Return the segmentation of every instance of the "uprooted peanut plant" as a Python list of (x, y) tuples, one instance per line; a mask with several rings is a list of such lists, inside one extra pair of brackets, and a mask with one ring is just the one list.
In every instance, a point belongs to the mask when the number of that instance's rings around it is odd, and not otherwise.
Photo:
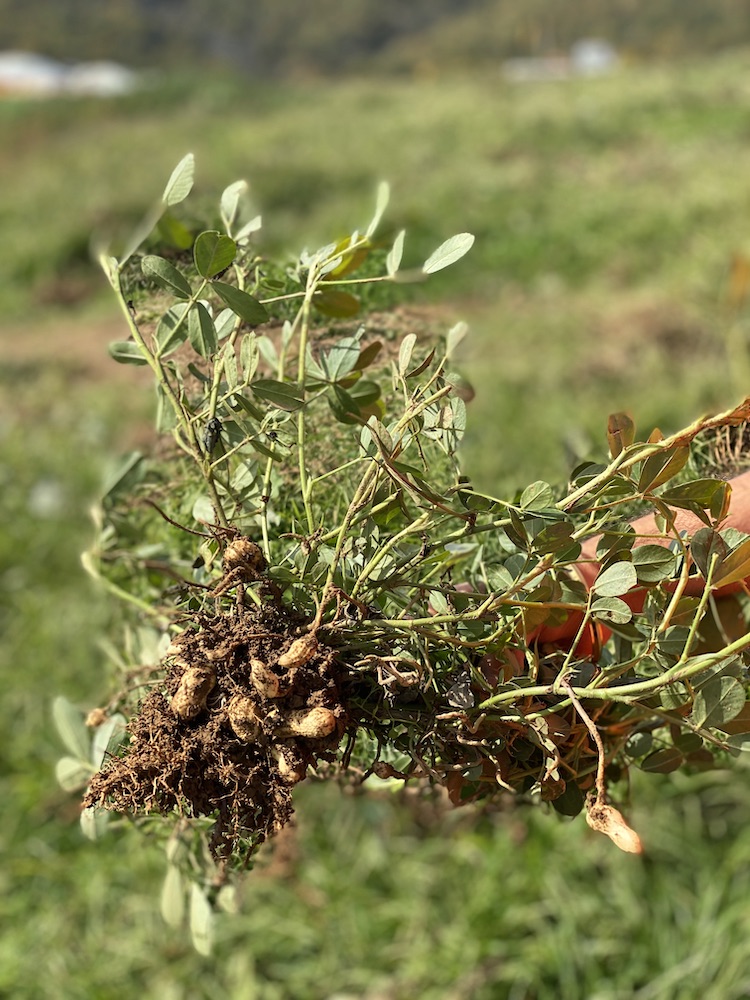
[[(457, 805), (508, 792), (541, 799), (566, 816), (580, 812), (627, 850), (640, 851), (640, 841), (608, 799), (632, 765), (653, 771), (700, 767), (750, 748), (750, 715), (745, 698), (750, 634), (705, 641), (716, 629), (712, 588), (745, 579), (750, 563), (750, 537), (721, 528), (731, 490), (726, 482), (692, 474), (691, 443), (718, 428), (727, 433), (750, 417), (750, 401), (665, 439), (657, 431), (640, 443), (624, 414), (609, 419), (610, 463), (580, 465), (562, 490), (537, 481), (510, 500), (479, 494), (461, 474), (456, 455), (465, 425), (468, 388), (453, 367), (453, 354), (466, 328), (380, 340), (355, 319), (372, 284), (423, 278), (463, 257), (473, 241), (469, 233), (451, 237), (417, 270), (402, 271), (403, 232), (384, 248), (376, 235), (388, 196), (383, 184), (369, 226), (284, 266), (260, 256), (253, 243), (261, 221), (247, 214), (246, 186), (240, 181), (223, 192), (215, 227), (195, 235), (179, 213), (192, 185), (193, 157), (186, 157), (171, 176), (159, 207), (120, 255), (101, 258), (131, 335), (110, 348), (115, 361), (150, 367), (156, 391), (156, 439), (151, 455), (130, 455), (112, 480), (97, 515), (98, 537), (84, 563), (129, 609), (127, 650), (119, 656), (119, 691), (89, 718), (93, 749), (72, 706), (58, 699), (57, 720), (70, 751), (57, 770), (67, 788), (86, 782), (84, 826), (93, 833), (111, 809), (150, 827), (159, 813), (172, 831), (168, 849), (173, 868), (201, 856), (204, 836), (222, 876), (245, 866), (259, 844), (290, 820), (294, 785), (311, 775), (435, 784)], [(572, 570), (584, 539), (598, 534), (602, 570), (588, 593)], [(540, 625), (557, 625), (575, 611), (584, 615), (577, 639), (562, 646), (535, 640)], [(637, 543), (628, 518), (652, 510), (669, 546)], [(678, 509), (692, 510), (706, 525), (691, 539), (673, 528)], [(702, 597), (685, 597), (686, 582), (695, 573), (707, 582)], [(638, 587), (646, 593), (642, 610), (634, 612), (623, 597)]]

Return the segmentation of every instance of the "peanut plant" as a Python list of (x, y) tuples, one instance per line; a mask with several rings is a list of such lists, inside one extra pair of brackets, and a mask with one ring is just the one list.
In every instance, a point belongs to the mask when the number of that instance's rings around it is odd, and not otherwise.
[[(101, 259), (130, 336), (110, 346), (114, 361), (150, 368), (156, 393), (156, 433), (150, 455), (130, 454), (113, 477), (97, 510), (97, 538), (83, 563), (126, 607), (126, 649), (114, 652), (119, 680), (109, 701), (84, 721), (63, 698), (56, 703), (57, 722), (69, 752), (57, 771), (65, 788), (85, 787), (83, 823), (93, 837), (112, 811), (166, 832), (169, 866), (164, 901), (166, 919), (180, 920), (184, 887), (191, 883), (191, 923), (197, 948), (208, 948), (211, 907), (264, 840), (290, 820), (293, 788), (306, 777), (440, 786), (454, 806), (504, 794), (543, 801), (567, 817), (585, 811), (589, 823), (627, 851), (640, 852), (640, 840), (608, 798), (634, 765), (651, 772), (705, 766), (750, 749), (747, 673), (750, 633), (707, 646), (702, 637), (714, 618), (713, 589), (744, 579), (750, 567), (750, 537), (722, 526), (731, 491), (727, 482), (691, 473), (691, 443), (716, 429), (734, 428), (750, 417), (750, 401), (666, 438), (657, 432), (638, 442), (632, 422), (621, 413), (609, 419), (610, 460), (577, 467), (564, 489), (536, 481), (510, 500), (479, 493), (462, 474), (457, 456), (466, 421), (467, 386), (455, 369), (454, 355), (467, 330), (463, 323), (423, 339), (379, 340), (369, 332), (361, 295), (378, 284), (423, 279), (465, 256), (474, 238), (465, 232), (447, 240), (417, 269), (403, 269), (404, 232), (385, 249), (376, 236), (389, 196), (382, 184), (369, 225), (288, 264), (266, 260), (255, 245), (260, 219), (248, 211), (245, 183), (231, 184), (221, 196), (215, 227), (195, 234), (179, 211), (194, 182), (190, 155), (176, 167), (160, 202), (118, 257), (104, 252)], [(574, 570), (584, 539), (598, 535), (599, 574), (588, 592)], [(633, 514), (654, 510), (666, 544), (640, 544), (628, 521)], [(563, 645), (543, 641), (541, 630), (573, 616), (582, 616), (577, 637)], [(690, 509), (705, 525), (691, 538), (679, 534), (673, 520), (679, 509)], [(696, 574), (706, 582), (702, 597), (685, 597), (686, 582)], [(638, 612), (622, 599), (638, 589), (646, 594)]]

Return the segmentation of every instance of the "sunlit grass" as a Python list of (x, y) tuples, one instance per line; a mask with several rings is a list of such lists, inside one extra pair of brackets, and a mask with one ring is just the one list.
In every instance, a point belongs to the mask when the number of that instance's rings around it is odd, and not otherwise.
[[(750, 992), (748, 877), (750, 806), (745, 770), (635, 781), (632, 817), (648, 848), (645, 860), (624, 857), (583, 827), (537, 811), (511, 810), (489, 817), (406, 806), (388, 795), (354, 797), (320, 785), (300, 788), (300, 827), (289, 856), (247, 880), (237, 917), (222, 920), (215, 956), (196, 957), (185, 933), (168, 929), (157, 914), (163, 852), (122, 830), (93, 846), (79, 835), (75, 802), (56, 788), (52, 769), (60, 751), (48, 710), (58, 692), (90, 708), (108, 687), (106, 659), (96, 645), (114, 610), (85, 580), (77, 556), (89, 537), (87, 511), (106, 461), (150, 402), (128, 383), (98, 384), (65, 360), (70, 326), (50, 327), (48, 353), (23, 364), (16, 343), (3, 371), (0, 434), (3, 451), (0, 554), (2, 775), (0, 993), (23, 998), (214, 998), (471, 998), (642, 1000), (744, 997)], [(562, 478), (579, 455), (602, 452), (607, 412), (630, 408), (641, 428), (678, 426), (708, 407), (728, 405), (742, 390), (725, 338), (730, 319), (720, 296), (731, 253), (747, 246), (747, 56), (694, 67), (631, 69), (621, 78), (515, 90), (495, 78), (299, 87), (239, 92), (234, 84), (125, 103), (111, 116), (98, 106), (0, 108), (0, 278), (3, 309), (16, 319), (0, 341), (23, 337), (23, 316), (56, 275), (96, 284), (85, 260), (90, 234), (133, 223), (188, 147), (198, 156), (199, 194), (212, 204), (227, 181), (249, 175), (273, 247), (325, 240), (367, 216), (375, 182), (387, 175), (394, 189), (390, 223), (410, 229), (407, 251), (417, 260), (453, 231), (477, 231), (476, 250), (444, 280), (437, 275), (424, 294), (445, 296), (445, 325), (466, 314), (475, 330), (464, 364), (479, 393), (471, 408), (466, 459), (484, 486), (511, 490), (537, 478)]]

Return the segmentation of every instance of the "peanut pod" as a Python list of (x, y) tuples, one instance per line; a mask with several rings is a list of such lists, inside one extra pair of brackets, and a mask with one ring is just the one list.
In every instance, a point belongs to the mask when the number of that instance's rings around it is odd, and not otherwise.
[(216, 683), (216, 675), (214, 670), (210, 665), (189, 666), (182, 676), (177, 690), (171, 699), (170, 706), (175, 715), (184, 719), (191, 719), (197, 716), (206, 706), (207, 697)]
[(313, 739), (318, 739), (329, 735), (336, 727), (336, 718), (332, 710), (322, 707), (316, 707), (309, 709), (302, 709), (289, 711), (275, 730), (277, 736), (294, 736)]
[(318, 642), (314, 634), (308, 634), (296, 640), (292, 643), (287, 651), (279, 657), (277, 661), (278, 665), (285, 668), (290, 667), (297, 667), (305, 664), (314, 656), (318, 649)]

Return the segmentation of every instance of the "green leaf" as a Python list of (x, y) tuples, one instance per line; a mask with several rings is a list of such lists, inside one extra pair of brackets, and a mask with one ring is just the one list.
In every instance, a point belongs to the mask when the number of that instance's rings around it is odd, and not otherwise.
[(455, 324), (448, 332), (446, 340), (446, 356), (451, 357), (468, 333), (470, 327), (462, 321)]
[(238, 375), (238, 370), (234, 344), (229, 342), (224, 345), (221, 354), (221, 361), (227, 385), (230, 390), (234, 390), (238, 385), (239, 380)]
[(248, 189), (248, 183), (244, 180), (238, 180), (227, 187), (222, 194), (220, 202), (220, 211), (222, 220), (227, 230), (230, 230), (236, 219), (239, 205), (241, 199)]
[(162, 888), (160, 900), (160, 910), (163, 919), (168, 926), (177, 929), (182, 925), (185, 909), (185, 889), (181, 872), (175, 865), (169, 864)]
[(188, 338), (188, 329), (186, 321), (186, 315), (189, 305), (183, 301), (171, 307), (160, 319), (155, 332), (155, 352), (158, 357), (165, 357), (180, 346)]
[(681, 751), (674, 747), (668, 747), (656, 751), (646, 757), (640, 762), (639, 767), (644, 771), (652, 773), (670, 773), (678, 769), (684, 763), (684, 757)]
[(423, 273), (428, 274), (434, 273), (456, 262), (470, 250), (476, 237), (469, 233), (461, 233), (453, 236), (440, 245), (425, 262), (422, 267)]
[(592, 585), (592, 591), (600, 597), (618, 597), (630, 591), (637, 583), (637, 573), (633, 564), (629, 562), (618, 562), (611, 565), (602, 571)]
[(250, 235), (260, 230), (262, 226), (262, 215), (256, 215), (256, 216), (243, 225), (235, 234), (235, 238), (238, 244), (242, 243), (244, 245)]
[(376, 207), (374, 215), (370, 223), (367, 228), (365, 235), (368, 240), (374, 234), (380, 222), (389, 202), (390, 196), (390, 187), (387, 182), (381, 181), (377, 188)]
[(256, 336), (254, 332), (249, 332), (244, 335), (240, 344), (240, 362), (242, 370), (244, 382), (247, 383), (252, 379), (257, 369), (259, 360), (259, 354)]
[(102, 498), (111, 500), (122, 494), (129, 492), (143, 479), (144, 471), (143, 454), (136, 450), (127, 454), (112, 472), (108, 475), (102, 488)]
[(360, 356), (360, 337), (346, 337), (337, 342), (331, 349), (320, 357), (320, 367), (328, 380), (335, 382), (340, 380), (354, 370)]
[(154, 255), (145, 255), (141, 261), (142, 272), (147, 279), (151, 280), (160, 287), (170, 292), (179, 298), (188, 299), (192, 294), (191, 287), (184, 275), (173, 265), (164, 258)]
[(108, 344), (108, 352), (111, 358), (119, 363), (140, 366), (148, 364), (147, 360), (144, 356), (139, 346), (133, 341), (115, 341)]
[(80, 826), (83, 833), (86, 838), (92, 841), (98, 841), (103, 835), (109, 822), (110, 814), (107, 810), (99, 807), (89, 807), (82, 810), (80, 818)]
[(325, 315), (334, 318), (349, 318), (357, 315), (361, 307), (360, 301), (354, 296), (349, 293), (337, 289), (327, 288), (315, 293), (313, 297), (313, 303), (318, 310)]
[(188, 318), (188, 334), (191, 344), (196, 352), (205, 358), (211, 357), (217, 350), (218, 342), (213, 322), (205, 306), (198, 301), (190, 311)]
[(627, 741), (624, 748), (625, 752), (631, 757), (636, 758), (644, 756), (650, 751), (653, 744), (653, 736), (647, 732), (636, 732), (631, 735)]
[(165, 213), (159, 220), (157, 224), (157, 230), (163, 242), (176, 249), (182, 251), (189, 249), (193, 243), (193, 234), (182, 222), (169, 213)]
[(388, 276), (392, 277), (398, 272), (402, 260), (405, 234), (405, 230), (401, 230), (397, 235), (394, 241), (393, 245), (386, 258), (386, 271)]
[(398, 367), (399, 373), (403, 378), (408, 370), (412, 355), (417, 339), (415, 334), (409, 333), (403, 339), (400, 345)]
[(638, 483), (638, 492), (643, 493), (653, 490), (662, 485), (672, 478), (683, 468), (687, 461), (690, 453), (690, 446), (681, 446), (658, 452), (650, 456), (643, 464)]
[(521, 495), (519, 505), (522, 510), (540, 510), (551, 506), (554, 502), (554, 494), (550, 485), (543, 481), (536, 481), (525, 489)]
[(261, 379), (252, 383), (249, 388), (259, 398), (280, 409), (292, 412), (301, 408), (305, 404), (304, 392), (295, 384), (282, 382), (270, 379)]
[(230, 335), (234, 329), (237, 319), (235, 314), (230, 308), (225, 308), (218, 313), (214, 318), (214, 326), (216, 330), (217, 339), (221, 341)]
[(191, 887), (190, 904), (190, 930), (193, 946), (198, 953), (204, 956), (209, 956), (212, 950), (214, 915), (208, 899), (202, 888), (194, 882)]
[(595, 600), (591, 606), (591, 611), (594, 618), (618, 624), (624, 624), (631, 621), (633, 613), (629, 606), (623, 601), (616, 597), (605, 597)]
[(267, 310), (258, 300), (246, 292), (232, 285), (219, 281), (214, 280), (211, 285), (227, 306), (246, 323), (251, 326), (257, 326), (267, 321), (268, 317)]
[(632, 562), (636, 570), (639, 584), (654, 584), (669, 578), (675, 571), (677, 560), (676, 554), (666, 547), (652, 544), (634, 546), (632, 550)]
[(168, 181), (162, 197), (163, 203), (169, 207), (179, 203), (185, 199), (192, 189), (194, 178), (195, 161), (193, 153), (187, 153), (174, 169)]
[(56, 762), (55, 773), (58, 783), (65, 791), (72, 792), (85, 787), (90, 780), (95, 769), (85, 762), (73, 757), (65, 756)]
[(690, 719), (696, 727), (721, 729), (725, 723), (731, 722), (744, 708), (746, 700), (746, 693), (742, 684), (733, 677), (723, 676), (713, 678), (701, 687), (696, 694)]
[(84, 721), (83, 713), (63, 696), (57, 696), (53, 702), (52, 707), (53, 722), (64, 745), (72, 756), (84, 762), (89, 762), (90, 746), (90, 735)]
[(709, 509), (716, 502), (717, 494), (723, 493), (727, 487), (727, 483), (721, 480), (711, 479), (700, 479), (673, 487), (661, 493), (661, 499), (668, 505), (691, 509), (695, 506), (703, 510)]
[(216, 231), (205, 231), (198, 236), (193, 247), (193, 255), (196, 268), (201, 275), (206, 278), (211, 278), (227, 269), (233, 262), (237, 253), (237, 245), (233, 239)]
[(97, 770), (102, 767), (107, 757), (115, 753), (125, 737), (125, 718), (120, 714), (113, 714), (94, 731), (91, 749), (91, 761), (94, 769)]

